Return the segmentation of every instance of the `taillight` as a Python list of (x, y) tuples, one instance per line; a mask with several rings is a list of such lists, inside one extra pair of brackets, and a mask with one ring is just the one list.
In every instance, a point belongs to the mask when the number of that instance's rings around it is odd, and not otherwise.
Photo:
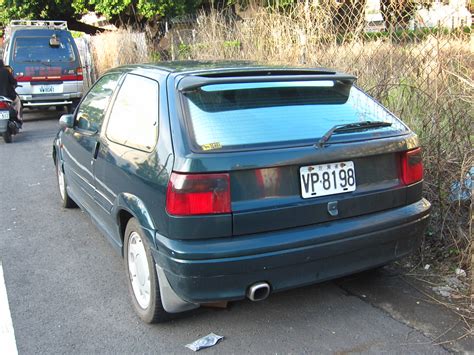
[(16, 79), (18, 82), (27, 82), (32, 81), (32, 77), (30, 76), (20, 76), (16, 77)]
[(83, 69), (82, 67), (78, 67), (76, 70), (77, 80), (83, 80)]
[(172, 173), (168, 184), (166, 200), (166, 208), (168, 213), (172, 215), (180, 215), (182, 216), (189, 215), (216, 214), (231, 213), (230, 180), (229, 174), (223, 173), (201, 174), (188, 174)]
[(77, 68), (76, 73), (73, 74), (48, 76), (17, 76), (16, 79), (19, 82), (37, 82), (60, 81), (82, 81), (83, 79), (83, 73), (82, 68)]
[(416, 149), (408, 151), (402, 153), (401, 158), (401, 176), (402, 180), (405, 185), (409, 185), (422, 180), (423, 178), (423, 166), (422, 161), (421, 148), (416, 148)]
[(0, 101), (0, 109), (8, 109), (9, 107), (9, 105), (5, 102)]

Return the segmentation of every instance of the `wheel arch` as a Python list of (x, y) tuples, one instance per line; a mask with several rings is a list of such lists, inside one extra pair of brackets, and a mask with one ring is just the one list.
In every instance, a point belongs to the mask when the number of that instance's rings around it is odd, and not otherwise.
[(155, 234), (156, 229), (153, 221), (145, 205), (141, 199), (134, 195), (127, 193), (123, 193), (118, 196), (115, 209), (115, 212), (119, 235), (122, 243), (122, 257), (124, 250), (124, 243), (126, 226), (131, 218), (135, 218), (138, 222), (149, 242), (156, 249)]

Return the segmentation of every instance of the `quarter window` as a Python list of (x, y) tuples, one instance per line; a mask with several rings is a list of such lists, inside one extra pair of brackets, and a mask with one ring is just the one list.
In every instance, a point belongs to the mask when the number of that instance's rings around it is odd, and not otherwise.
[(107, 138), (116, 143), (146, 151), (151, 151), (154, 147), (157, 139), (158, 131), (158, 103), (159, 87), (156, 81), (139, 76), (129, 74), (125, 79), (122, 85), (112, 108), (106, 133)]
[(120, 73), (106, 75), (99, 79), (97, 82), (84, 98), (78, 109), (76, 119), (76, 127), (82, 130), (94, 132), (98, 131), (100, 128), (107, 108), (121, 75)]

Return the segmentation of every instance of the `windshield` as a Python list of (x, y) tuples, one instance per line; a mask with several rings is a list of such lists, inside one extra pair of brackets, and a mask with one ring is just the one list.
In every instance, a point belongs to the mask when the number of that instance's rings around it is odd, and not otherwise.
[(21, 63), (34, 62), (46, 63), (57, 62), (71, 62), (75, 61), (75, 56), (73, 47), (68, 38), (58, 37), (59, 42), (60, 40), (59, 46), (50, 46), (50, 40), (51, 36), (38, 36), (36, 37), (20, 37), (16, 38), (14, 48), (14, 60)]
[[(408, 128), (373, 99), (354, 86), (349, 87), (330, 81), (312, 82), (279, 82), (239, 84), (224, 84), (208, 85), (184, 94), (187, 112), (187, 124), (194, 142), (201, 150), (232, 149), (260, 145), (274, 145), (301, 142), (315, 143), (329, 130), (336, 125), (367, 121), (378, 121), (389, 122), (392, 126), (372, 128), (381, 131), (404, 131)], [(345, 136), (361, 134), (361, 132), (339, 133), (337, 136)]]

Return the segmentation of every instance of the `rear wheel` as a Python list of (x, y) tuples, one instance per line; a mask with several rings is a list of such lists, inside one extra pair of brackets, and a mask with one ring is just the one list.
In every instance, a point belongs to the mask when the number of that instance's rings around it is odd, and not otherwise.
[(11, 143), (12, 141), (12, 135), (10, 129), (6, 129), (8, 130), (3, 134), (3, 137), (6, 143)]
[(72, 208), (77, 207), (76, 203), (70, 198), (67, 191), (67, 187), (65, 177), (62, 166), (62, 164), (59, 158), (57, 158), (56, 163), (56, 169), (58, 182), (58, 186), (62, 203), (63, 208)]
[(135, 218), (131, 218), (128, 223), (126, 228), (124, 242), (124, 256), (126, 269), (128, 277), (128, 288), (131, 295), (133, 305), (136, 312), (142, 320), (148, 323), (154, 323), (163, 322), (169, 319), (170, 315), (164, 309), (162, 305), (158, 279), (153, 258), (146, 238), (144, 235), (138, 222)]

